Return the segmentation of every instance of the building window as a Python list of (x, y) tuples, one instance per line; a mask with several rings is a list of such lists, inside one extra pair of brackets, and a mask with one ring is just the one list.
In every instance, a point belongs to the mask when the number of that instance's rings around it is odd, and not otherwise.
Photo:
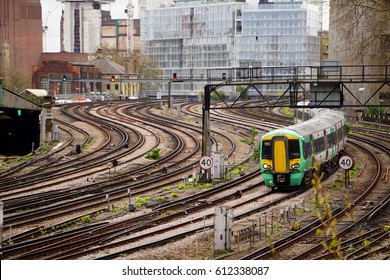
[(40, 86), (39, 84), (40, 89), (44, 89), (49, 92), (50, 90), (50, 84), (48, 78), (42, 78), (40, 81)]

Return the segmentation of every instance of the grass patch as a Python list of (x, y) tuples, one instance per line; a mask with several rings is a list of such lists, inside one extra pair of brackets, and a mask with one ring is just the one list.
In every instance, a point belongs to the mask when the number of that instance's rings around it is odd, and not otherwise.
[(232, 174), (235, 175), (239, 175), (243, 173), (241, 172), (244, 172), (248, 166), (247, 164), (241, 164), (239, 165), (234, 168), (233, 167)]
[(90, 223), (92, 220), (90, 215), (87, 215), (82, 217), (81, 216), (80, 221), (83, 223)]
[(122, 207), (115, 207), (110, 211), (112, 212), (116, 212), (114, 213), (122, 211), (124, 208)]
[(200, 184), (196, 186), (196, 188), (201, 189), (207, 189), (213, 187), (213, 184), (209, 183), (205, 183), (207, 184)]
[(169, 195), (173, 198), (179, 197), (179, 194), (175, 192), (174, 192)]
[(183, 184), (181, 185), (180, 185), (176, 188), (179, 190), (185, 190), (189, 189), (193, 187), (193, 185), (189, 185)]
[(343, 187), (341, 185), (335, 182), (334, 182), (331, 184), (326, 186), (327, 189), (334, 189), (339, 190)]
[(145, 196), (143, 197), (136, 197), (135, 200), (135, 206), (138, 208), (142, 208), (146, 207), (146, 206), (150, 201), (150, 197)]
[(90, 148), (92, 145), (93, 144), (89, 142), (85, 144), (84, 143), (83, 149), (85, 149), (85, 150)]
[(294, 111), (287, 107), (283, 107), (280, 111), (282, 114), (293, 117), (294, 115)]

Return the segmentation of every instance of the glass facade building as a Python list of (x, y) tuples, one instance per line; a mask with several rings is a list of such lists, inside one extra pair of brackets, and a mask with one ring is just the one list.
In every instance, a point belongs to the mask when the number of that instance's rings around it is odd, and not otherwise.
[(209, 68), (224, 67), (232, 66), (232, 62), (235, 39), (235, 33), (236, 13), (241, 10), (242, 3), (232, 2), (227, 3), (205, 4), (194, 5), (194, 2), (184, 2), (190, 6), (180, 6), (179, 1), (176, 6), (146, 11), (141, 18), (141, 28), (142, 52), (158, 62), (164, 73), (168, 77), (174, 72), (180, 73), (182, 77), (195, 77), (205, 73), (205, 69)]
[(288, 66), (319, 65), (320, 59), (320, 38), (318, 33), (321, 27), (319, 20), (318, 7), (302, 2), (288, 2), (284, 3), (264, 3), (259, 5), (257, 10), (251, 10), (243, 11), (242, 22), (242, 32), (237, 37), (238, 51), (240, 60), (251, 60), (255, 59), (260, 60), (263, 66)]
[[(310, 65), (315, 66), (320, 64), (320, 38), (318, 34), (321, 28), (319, 7), (305, 2), (280, 2), (270, 3), (263, 1), (256, 5), (251, 5), (242, 0), (231, 1), (219, 0), (185, 1), (176, 1), (175, 6), (147, 9), (141, 13), (141, 50), (144, 54), (157, 61), (164, 74), (164, 78), (168, 78), (175, 72), (180, 78), (189, 79), (197, 79), (206, 77), (207, 69), (238, 67), (244, 63), (266, 66), (295, 66)], [(202, 90), (204, 86), (182, 85), (188, 90)]]

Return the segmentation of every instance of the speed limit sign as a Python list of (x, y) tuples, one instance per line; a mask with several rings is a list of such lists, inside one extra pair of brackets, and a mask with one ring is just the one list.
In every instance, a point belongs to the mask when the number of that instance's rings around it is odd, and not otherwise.
[(208, 156), (204, 156), (200, 159), (199, 164), (201, 168), (206, 170), (211, 168), (212, 167), (214, 162), (212, 157)]
[(339, 165), (342, 169), (346, 170), (350, 170), (354, 165), (354, 162), (352, 158), (348, 156), (342, 156), (339, 160)]

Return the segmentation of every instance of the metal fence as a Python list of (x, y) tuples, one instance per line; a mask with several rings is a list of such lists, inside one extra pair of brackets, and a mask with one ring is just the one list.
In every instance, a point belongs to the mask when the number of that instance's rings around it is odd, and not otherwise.
[(390, 125), (390, 116), (386, 114), (387, 115), (380, 115), (382, 116), (377, 115), (373, 115), (363, 114), (362, 116), (362, 120), (365, 121), (374, 123), (379, 124), (381, 124)]

